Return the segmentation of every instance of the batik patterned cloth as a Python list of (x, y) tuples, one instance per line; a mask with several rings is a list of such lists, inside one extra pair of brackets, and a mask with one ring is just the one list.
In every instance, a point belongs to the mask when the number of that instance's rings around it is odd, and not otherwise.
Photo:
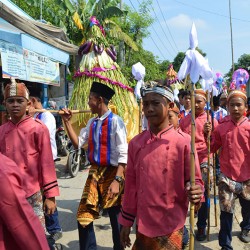
[(235, 201), (238, 196), (241, 196), (243, 199), (250, 200), (250, 180), (249, 180), (242, 182), (237, 182), (232, 180), (221, 173), (219, 181), (219, 187), (218, 185), (219, 192), (219, 196), (220, 206), (221, 210), (230, 213), (234, 213), (235, 205)]
[(99, 211), (102, 209), (111, 208), (109, 207), (117, 206), (121, 204), (121, 197), (123, 193), (124, 187), (124, 182), (120, 182), (120, 192), (111, 199), (107, 198), (108, 189), (110, 185), (114, 180), (117, 171), (117, 167), (111, 166), (102, 167), (102, 166), (98, 167), (97, 165), (92, 165), (89, 171), (89, 175), (86, 182), (81, 199), (77, 214), (77, 219), (82, 226), (86, 226), (93, 221), (99, 217)]
[(46, 233), (46, 231), (45, 220), (43, 208), (43, 199), (42, 194), (40, 191), (27, 198), (28, 203), (29, 202), (33, 209), (35, 214), (36, 214), (40, 221)]
[[(205, 189), (209, 188), (208, 187), (208, 174), (207, 172), (209, 171), (204, 172), (205, 171), (201, 171), (202, 177), (202, 181), (203, 179)], [(210, 178), (210, 190), (213, 184), (213, 166), (210, 164), (209, 170)], [(208, 169), (208, 162), (204, 162), (200, 165), (201, 169), (205, 168)], [(212, 158), (211, 161), (209, 162), (212, 162)]]
[(136, 240), (132, 248), (132, 250), (181, 250), (182, 248), (183, 229), (181, 229), (176, 231), (169, 235), (156, 237), (152, 238), (146, 236), (138, 232), (137, 232), (136, 236)]

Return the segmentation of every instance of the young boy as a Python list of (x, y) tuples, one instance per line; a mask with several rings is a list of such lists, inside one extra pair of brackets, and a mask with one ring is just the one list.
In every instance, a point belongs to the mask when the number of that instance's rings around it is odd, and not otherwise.
[[(208, 160), (207, 143), (204, 137), (204, 125), (207, 120), (207, 115), (204, 109), (206, 104), (206, 92), (201, 89), (195, 89), (195, 126), (196, 130), (195, 137), (195, 145), (199, 160), (201, 170), (202, 174), (202, 178), (205, 183), (206, 189), (208, 185), (207, 182), (207, 173), (212, 172), (212, 168), (208, 166)], [(203, 202), (201, 207), (198, 212), (198, 219), (197, 224), (198, 230), (196, 234), (196, 239), (199, 241), (204, 241), (206, 238), (206, 228), (208, 215), (207, 196), (207, 192), (205, 192), (205, 202)], [(190, 135), (191, 135), (191, 114), (181, 119), (180, 123), (180, 127), (182, 131)], [(217, 122), (214, 118), (214, 126), (217, 127)], [(212, 116), (209, 116), (210, 121)]]
[[(20, 168), (24, 182), (23, 184), (24, 190), (27, 195), (27, 200), (29, 201), (45, 229), (44, 212), (47, 214), (53, 214), (56, 208), (55, 196), (59, 196), (59, 191), (50, 144), (50, 139), (47, 127), (38, 120), (34, 120), (31, 116), (26, 115), (26, 109), (29, 103), (29, 91), (23, 83), (18, 83), (12, 78), (12, 82), (5, 87), (4, 96), (4, 104), (11, 119), (0, 127), (0, 152), (14, 161)], [(43, 205), (42, 193), (46, 198)]]
[[(244, 115), (247, 107), (247, 98), (245, 94), (237, 89), (229, 93), (227, 101), (230, 115), (224, 118), (223, 120), (212, 133), (211, 138), (211, 150), (214, 152), (221, 148), (220, 159), (221, 174), (218, 187), (219, 191), (219, 197), (221, 213), (220, 216), (220, 222), (219, 243), (223, 250), (233, 249), (231, 245), (232, 237), (232, 230), (233, 216), (235, 205), (235, 199), (239, 198), (243, 220), (240, 224), (241, 228), (241, 232), (239, 236), (240, 240), (246, 243), (250, 243), (250, 237), (249, 233), (250, 227), (250, 170), (250, 145), (249, 141), (250, 129), (250, 124), (248, 120)], [(211, 130), (211, 123), (206, 123), (204, 130), (207, 135)]]
[(80, 250), (97, 249), (95, 234), (94, 230), (93, 221), (98, 218), (100, 209), (107, 209), (110, 219), (114, 246), (113, 247), (114, 250), (122, 250), (120, 239), (120, 226), (117, 217), (120, 211), (121, 197), (124, 185), (124, 171), (127, 161), (127, 143), (126, 128), (122, 119), (118, 116), (112, 113), (108, 108), (108, 104), (110, 100), (115, 93), (112, 89), (105, 84), (97, 82), (93, 82), (90, 91), (88, 104), (93, 114), (97, 114), (97, 117), (90, 119), (87, 124), (87, 127), (82, 129), (78, 138), (70, 122), (71, 114), (70, 110), (64, 109), (65, 113), (62, 117), (69, 136), (75, 148), (80, 147), (88, 141), (88, 157), (91, 164), (89, 175), (84, 188), (77, 215), (79, 236)]
[(181, 118), (184, 118), (185, 117), (190, 113), (191, 109), (191, 96), (190, 91), (184, 91), (182, 94), (183, 103), (183, 107), (184, 108), (180, 109)]
[(34, 249), (39, 250), (50, 250), (45, 236), (44, 231), (38, 218), (34, 213), (32, 208), (26, 199), (26, 194), (22, 187), (23, 180), (21, 172), (17, 165), (10, 159), (0, 153), (0, 198), (0, 250), (12, 250), (16, 249), (21, 250), (30, 250)]
[(173, 93), (169, 88), (153, 83), (153, 85), (145, 86), (141, 91), (143, 102), (143, 108), (146, 116), (149, 122), (150, 129), (141, 133), (131, 140), (129, 144), (128, 155), (128, 162), (126, 171), (125, 190), (121, 212), (119, 219), (120, 224), (122, 224), (121, 237), (121, 241), (124, 247), (131, 245), (129, 236), (131, 228), (136, 218), (137, 226), (137, 231), (136, 240), (132, 250), (151, 249), (182, 249), (182, 240), (183, 230), (188, 208), (188, 199), (194, 203), (199, 203), (203, 192), (203, 186), (200, 172), (197, 161), (196, 168), (196, 185), (191, 188), (189, 183), (190, 179), (190, 137), (182, 133), (175, 130), (173, 126), (169, 126), (168, 112), (173, 106)]

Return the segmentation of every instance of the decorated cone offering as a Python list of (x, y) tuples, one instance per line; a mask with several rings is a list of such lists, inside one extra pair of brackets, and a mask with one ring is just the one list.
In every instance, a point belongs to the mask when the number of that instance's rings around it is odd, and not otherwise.
[[(195, 99), (194, 94), (195, 84), (201, 76), (205, 80), (211, 79), (213, 75), (208, 63), (200, 53), (196, 50), (195, 50), (198, 45), (197, 32), (194, 24), (193, 23), (189, 37), (190, 43), (190, 49), (186, 53), (186, 55), (178, 73), (178, 78), (181, 80), (185, 78), (189, 75), (192, 83), (191, 90), (191, 114), (192, 118), (191, 137), (191, 159), (190, 174), (190, 178), (191, 186), (195, 186)], [(194, 249), (194, 215), (195, 205), (191, 203), (190, 208), (190, 242), (189, 249), (192, 250)]]
[[(125, 124), (127, 129), (127, 136), (128, 140), (132, 139), (138, 132), (138, 125), (139, 109), (134, 94), (134, 90), (129, 85), (129, 83), (123, 75), (118, 64), (116, 63), (117, 55), (114, 45), (109, 45), (105, 37), (105, 33), (99, 22), (95, 17), (90, 17), (90, 26), (86, 28), (86, 31), (88, 38), (79, 48), (78, 54), (82, 57), (79, 68), (74, 76), (75, 82), (69, 106), (71, 109), (88, 110), (88, 97), (93, 80), (107, 85), (115, 91), (115, 95), (112, 99), (109, 108), (123, 118)], [(75, 130), (80, 130), (76, 128), (85, 126), (92, 114), (81, 114), (73, 117), (76, 120), (72, 122)]]

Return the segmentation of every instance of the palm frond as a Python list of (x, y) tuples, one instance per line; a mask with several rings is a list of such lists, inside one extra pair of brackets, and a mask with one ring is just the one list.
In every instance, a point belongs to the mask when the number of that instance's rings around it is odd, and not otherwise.
[(99, 13), (97, 18), (100, 20), (103, 20), (107, 18), (116, 17), (120, 17), (124, 15), (125, 14), (120, 8), (113, 6), (109, 6), (111, 7), (108, 7), (104, 9)]
[(73, 20), (78, 29), (83, 30), (83, 27), (81, 19), (78, 13), (76, 12), (75, 12), (72, 17)]

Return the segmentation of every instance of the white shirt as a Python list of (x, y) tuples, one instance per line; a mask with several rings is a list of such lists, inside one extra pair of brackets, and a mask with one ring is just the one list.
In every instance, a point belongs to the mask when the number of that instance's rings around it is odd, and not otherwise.
[(214, 118), (218, 121), (219, 121), (223, 118), (228, 115), (228, 112), (224, 109), (220, 107), (219, 108), (219, 109), (215, 111), (214, 112)]
[(55, 117), (48, 111), (46, 111), (42, 113), (39, 118), (38, 117), (39, 113), (35, 113), (34, 118), (37, 118), (42, 121), (47, 127), (49, 131), (50, 137), (51, 148), (52, 150), (53, 160), (57, 159), (57, 149), (55, 137), (56, 131), (56, 124)]
[[(111, 126), (110, 142), (111, 144), (110, 162), (112, 166), (118, 166), (118, 163), (122, 163), (127, 164), (127, 149), (128, 151), (127, 136), (126, 129), (125, 125), (123, 121), (120, 117), (115, 114), (113, 114)], [(95, 118), (91, 118), (88, 122), (86, 127), (82, 129), (81, 129), (79, 137), (78, 136), (79, 148), (81, 148), (85, 143), (89, 142), (88, 141), (90, 126)], [(97, 118), (97, 125), (94, 136), (94, 140), (99, 147), (99, 134), (98, 136), (99, 129), (102, 124), (103, 120), (109, 115), (111, 111), (109, 110), (102, 116)], [(94, 157), (97, 162), (97, 153), (95, 149), (94, 156)]]

